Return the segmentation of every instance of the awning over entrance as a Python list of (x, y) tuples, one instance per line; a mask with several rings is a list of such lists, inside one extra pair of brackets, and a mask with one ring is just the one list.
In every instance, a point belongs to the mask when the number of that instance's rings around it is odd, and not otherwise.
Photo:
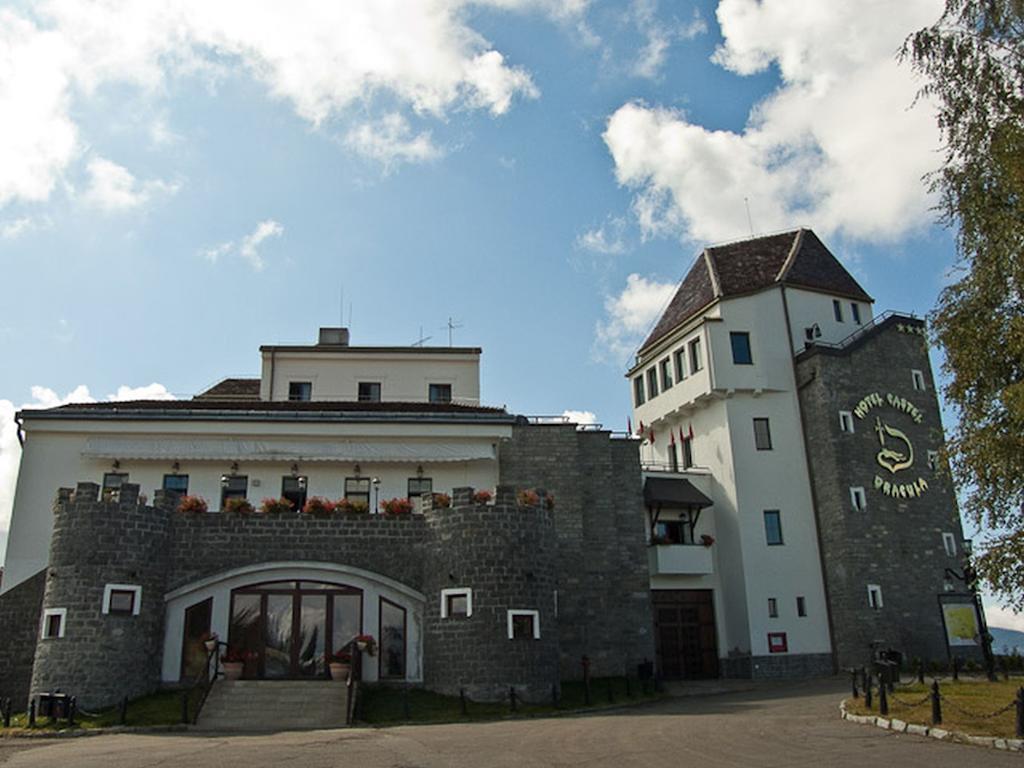
[(689, 480), (678, 478), (661, 478), (649, 477), (645, 479), (644, 490), (644, 501), (647, 507), (693, 509), (699, 510), (713, 505), (713, 501), (695, 487)]
[(339, 440), (335, 441), (255, 440), (215, 438), (159, 439), (90, 438), (82, 452), (84, 457), (106, 459), (197, 460), (308, 461), (385, 462), (455, 462), (496, 459), (495, 450), (491, 443), (473, 442), (460, 443), (435, 441), (419, 443), (408, 441), (380, 442)]

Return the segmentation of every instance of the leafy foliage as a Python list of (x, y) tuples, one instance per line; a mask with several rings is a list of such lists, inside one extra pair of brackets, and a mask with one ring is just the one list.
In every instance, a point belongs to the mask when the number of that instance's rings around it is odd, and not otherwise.
[(976, 549), (975, 566), (992, 589), (1015, 607), (1024, 609), (1024, 295), (1024, 0), (948, 0), (939, 22), (910, 36), (901, 53), (926, 80), (921, 97), (935, 100), (944, 146), (944, 165), (929, 178), (931, 189), (938, 193), (942, 222), (956, 230), (958, 261), (955, 282), (945, 288), (931, 317), (933, 335), (945, 352), (946, 398), (958, 411), (960, 427), (946, 445), (952, 469), (966, 491), (966, 512), (979, 526), (990, 531)]

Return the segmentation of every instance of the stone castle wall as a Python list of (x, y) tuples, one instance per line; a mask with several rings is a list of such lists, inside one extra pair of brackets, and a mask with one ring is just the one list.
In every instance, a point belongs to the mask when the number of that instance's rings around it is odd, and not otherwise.
[[(946, 662), (947, 652), (938, 596), (943, 594), (945, 568), (962, 571), (963, 536), (954, 491), (948, 473), (927, 467), (927, 450), (940, 450), (943, 441), (939, 408), (921, 321), (894, 315), (843, 350), (822, 348), (803, 353), (797, 360), (797, 376), (817, 512), (835, 652), (840, 668), (864, 664), (871, 659), (873, 645), (898, 649), (907, 657)], [(914, 448), (913, 465), (894, 473), (883, 467), (876, 458), (883, 447), (876, 429), (876, 418), (904, 433)], [(867, 396), (868, 407), (853, 416), (855, 433), (840, 432), (839, 411), (854, 412)], [(923, 493), (894, 496), (891, 487), (912, 485), (923, 479), (928, 487)], [(864, 487), (867, 504), (865, 510), (853, 510), (849, 487)], [(873, 610), (868, 603), (867, 584), (881, 586), (884, 606)], [(905, 408), (891, 406), (889, 394), (906, 400), (920, 411), (920, 422)], [(942, 532), (954, 533), (958, 556), (947, 556), (942, 539)], [(927, 389), (914, 390), (911, 369), (923, 371)], [(892, 448), (904, 450), (902, 439), (887, 437)], [(875, 476), (891, 486), (875, 488)]]
[(23, 709), (27, 703), (37, 642), (39, 635), (40, 620), (46, 581), (46, 569), (0, 596), (0, 687), (0, 698), (10, 697), (15, 708)]

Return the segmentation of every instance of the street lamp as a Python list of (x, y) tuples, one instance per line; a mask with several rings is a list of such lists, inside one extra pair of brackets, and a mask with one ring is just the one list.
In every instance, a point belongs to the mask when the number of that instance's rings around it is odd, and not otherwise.
[(957, 579), (964, 584), (970, 593), (974, 605), (982, 643), (982, 650), (988, 678), (992, 681), (996, 681), (995, 670), (995, 662), (991, 644), (992, 638), (989, 633), (980, 597), (977, 588), (977, 576), (969, 563), (964, 566), (962, 574), (948, 567), (944, 569), (944, 591), (951, 592), (954, 588), (953, 579)]
[(371, 481), (374, 489), (374, 509), (375, 513), (379, 513), (379, 493), (380, 485), (381, 481), (379, 477), (373, 477)]

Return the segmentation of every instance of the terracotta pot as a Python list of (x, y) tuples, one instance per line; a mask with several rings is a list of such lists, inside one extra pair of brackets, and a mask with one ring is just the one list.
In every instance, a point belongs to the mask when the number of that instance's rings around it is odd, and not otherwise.
[(225, 680), (239, 680), (242, 676), (244, 666), (244, 662), (222, 662), (222, 669), (224, 673)]
[(333, 662), (329, 664), (331, 679), (340, 682), (347, 682), (351, 668), (350, 664), (337, 663)]
[(216, 638), (204, 640), (204, 645), (208, 653), (213, 651), (217, 648), (218, 641)]

